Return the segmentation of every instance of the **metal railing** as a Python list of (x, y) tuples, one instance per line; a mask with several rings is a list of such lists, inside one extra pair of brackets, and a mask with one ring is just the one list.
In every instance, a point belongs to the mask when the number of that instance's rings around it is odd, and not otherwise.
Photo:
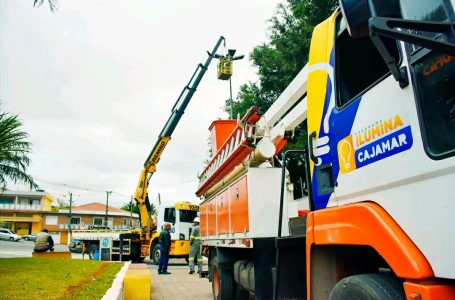
[(0, 204), (0, 210), (7, 210), (26, 211), (42, 211), (43, 209), (41, 204), (31, 204), (33, 205), (27, 204)]
[[(71, 229), (74, 230), (86, 229), (90, 229), (91, 226), (90, 225), (86, 225), (82, 226), (79, 224), (71, 224)], [(117, 230), (126, 230), (130, 229), (130, 227), (126, 225), (116, 225), (112, 226), (109, 226), (110, 229)], [(68, 224), (59, 224), (59, 229), (68, 229)], [(99, 230), (100, 228), (101, 227), (94, 226), (96, 227), (92, 229)], [(102, 228), (103, 229), (104, 229), (104, 225)]]

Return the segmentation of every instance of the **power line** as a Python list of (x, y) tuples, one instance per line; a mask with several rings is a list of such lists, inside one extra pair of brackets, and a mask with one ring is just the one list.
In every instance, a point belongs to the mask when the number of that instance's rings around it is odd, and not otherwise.
[[(94, 194), (103, 194), (106, 192), (104, 191), (99, 191), (87, 188), (79, 187), (77, 186), (64, 183), (58, 183), (36, 178), (33, 178), (37, 181), (43, 182), (49, 184), (59, 186), (66, 188), (70, 188), (87, 192)], [(112, 192), (120, 196), (127, 197), (127, 198), (131, 197), (128, 195), (126, 195), (113, 191)], [(82, 195), (77, 195), (80, 196), (91, 196), (88, 194), (84, 194)]]
[(42, 182), (53, 185), (61, 186), (67, 188), (72, 188), (74, 189), (87, 191), (96, 193), (100, 193), (104, 194), (104, 191), (98, 191), (92, 190), (88, 188), (85, 188), (72, 185), (64, 183), (60, 183), (54, 182), (49, 181), (37, 178), (34, 178), (34, 180), (41, 182)]
[[(95, 194), (97, 196), (103, 195), (107, 191), (99, 191), (87, 188), (77, 186), (69, 184), (56, 182), (51, 181), (37, 178), (34, 178), (34, 180), (48, 184), (65, 188), (65, 189), (70, 188)], [(195, 178), (189, 178), (191, 179), (186, 179), (179, 182), (173, 183), (168, 185), (160, 186), (159, 190), (163, 189), (167, 189), (188, 183), (197, 181), (197, 179)], [(112, 191), (112, 193), (122, 197), (129, 198), (130, 196), (131, 195), (127, 195), (114, 191)], [(80, 194), (76, 196), (83, 197), (89, 197), (92, 195), (88, 194), (84, 194), (80, 193)]]

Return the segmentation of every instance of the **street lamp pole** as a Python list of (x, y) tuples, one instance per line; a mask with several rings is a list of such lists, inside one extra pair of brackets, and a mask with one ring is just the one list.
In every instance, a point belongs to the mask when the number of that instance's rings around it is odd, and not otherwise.
[[(228, 49), (228, 53), (226, 56), (227, 59), (231, 61), (240, 60), (244, 58), (244, 55), (234, 56), (236, 52), (236, 49)], [(229, 78), (230, 96), (230, 115), (231, 119), (234, 119), (233, 112), (233, 107), (232, 88), (232, 72), (231, 75)]]
[(130, 220), (129, 224), (130, 226), (130, 230), (132, 227), (132, 218), (133, 202), (133, 196), (131, 196), (130, 205)]
[(234, 119), (233, 114), (233, 107), (232, 90), (232, 75), (229, 79), (230, 93), (230, 118), (233, 119)]
[(109, 195), (113, 192), (111, 191), (106, 191), (106, 205), (105, 220), (105, 228), (107, 231), (108, 217), (108, 203)]
[(69, 210), (68, 220), (69, 218), (68, 227), (68, 245), (69, 245), (71, 237), (71, 228), (72, 212), (72, 194), (73, 193), (69, 192), (70, 200), (69, 199), (70, 203)]

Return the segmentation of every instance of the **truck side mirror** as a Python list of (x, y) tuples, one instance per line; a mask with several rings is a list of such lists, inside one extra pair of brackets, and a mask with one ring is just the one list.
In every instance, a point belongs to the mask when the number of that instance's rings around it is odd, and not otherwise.
[(370, 32), (368, 23), (370, 18), (373, 16), (400, 18), (401, 14), (399, 2), (398, 0), (340, 0), (340, 4), (343, 16), (344, 16), (347, 24), (347, 28), (350, 36), (354, 38), (359, 38), (367, 36)]

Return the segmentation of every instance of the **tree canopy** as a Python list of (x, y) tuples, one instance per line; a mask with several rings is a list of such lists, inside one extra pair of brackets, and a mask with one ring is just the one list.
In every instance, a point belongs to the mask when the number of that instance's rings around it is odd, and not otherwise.
[[(121, 207), (119, 208), (126, 211), (130, 211), (132, 206), (132, 212), (135, 213), (139, 214), (139, 209), (136, 203), (128, 202)], [(151, 208), (150, 215), (154, 215), (156, 213), (156, 209), (154, 205), (155, 204), (151, 204)]]
[(17, 115), (11, 115), (0, 111), (0, 185), (3, 190), (9, 180), (15, 183), (25, 183), (31, 188), (38, 188), (32, 177), (25, 172), (30, 163), (30, 160), (28, 156), (31, 152), (31, 143), (26, 140), (28, 136), (26, 132), (21, 129), (22, 125)]
[[(313, 27), (325, 19), (336, 9), (338, 1), (334, 0), (319, 1), (313, 0), (287, 0), (287, 3), (279, 4), (276, 13), (269, 21), (270, 25), (268, 37), (269, 41), (255, 47), (249, 57), (254, 67), (256, 67), (259, 80), (255, 82), (249, 82), (242, 85), (237, 98), (233, 103), (233, 109), (234, 115), (240, 114), (242, 117), (251, 106), (259, 107), (264, 112), (268, 109), (297, 74), (307, 64), (311, 38)], [(230, 107), (229, 99), (225, 104), (225, 111), (229, 113)]]
[[(319, 1), (315, 0), (288, 0), (278, 6), (276, 13), (269, 21), (270, 26), (268, 37), (269, 41), (255, 47), (249, 57), (254, 67), (256, 67), (259, 80), (255, 82), (249, 82), (241, 85), (239, 93), (232, 105), (233, 116), (240, 114), (241, 118), (251, 106), (258, 107), (263, 113), (267, 110), (306, 64), (308, 60), (311, 39), (313, 28), (332, 14), (337, 7), (338, 1), (334, 0)], [(302, 177), (304, 165), (302, 160), (303, 156), (291, 156), (288, 161), (288, 168), (291, 180), (294, 184), (294, 197), (300, 197), (306, 194), (306, 179)], [(295, 149), (307, 149), (307, 137), (306, 122), (295, 129), (294, 138), (290, 141), (284, 150)], [(228, 99), (225, 104), (225, 111), (229, 113), (231, 108)]]
[[(58, 6), (58, 0), (48, 0), (49, 7), (52, 12), (56, 11)], [(33, 6), (36, 7), (37, 7), (41, 6), (44, 2), (44, 0), (34, 0)]]

